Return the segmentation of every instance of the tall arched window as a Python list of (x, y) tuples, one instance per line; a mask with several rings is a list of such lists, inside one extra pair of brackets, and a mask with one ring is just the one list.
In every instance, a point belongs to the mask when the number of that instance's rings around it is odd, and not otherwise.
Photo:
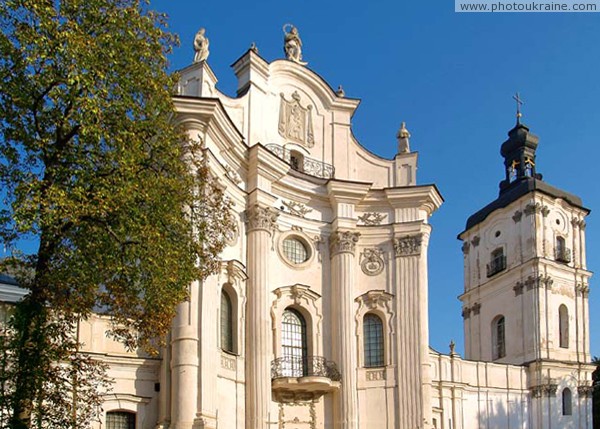
[(222, 290), (221, 295), (221, 318), (220, 323), (221, 345), (222, 350), (232, 353), (234, 352), (233, 318), (233, 308), (231, 299), (226, 291)]
[(132, 412), (122, 411), (111, 411), (106, 413), (106, 429), (135, 429), (136, 421), (136, 414)]
[(302, 315), (294, 309), (289, 308), (284, 311), (282, 319), (282, 340), (283, 374), (288, 377), (301, 377), (307, 375), (307, 344), (306, 323)]
[(504, 316), (497, 316), (492, 323), (493, 358), (494, 360), (499, 359), (505, 357), (506, 353), (505, 332), (505, 320)]
[(564, 416), (568, 416), (572, 415), (572, 394), (570, 389), (569, 388), (565, 388), (562, 392), (562, 415)]
[(569, 348), (569, 322), (568, 309), (563, 303), (559, 308), (559, 346), (562, 348)]
[(364, 367), (379, 367), (384, 365), (384, 349), (383, 326), (382, 320), (377, 315), (369, 313), (364, 316), (363, 322), (364, 352)]

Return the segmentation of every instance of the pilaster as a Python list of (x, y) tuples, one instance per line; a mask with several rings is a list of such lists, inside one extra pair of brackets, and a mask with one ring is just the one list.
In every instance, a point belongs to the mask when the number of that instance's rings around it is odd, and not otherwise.
[(268, 421), (271, 398), (271, 380), (270, 367), (273, 356), (272, 343), (272, 334), (269, 317), (269, 274), (268, 265), (271, 246), (271, 236), (277, 228), (277, 220), (279, 213), (271, 207), (255, 204), (246, 211), (248, 243), (247, 256), (248, 263), (247, 268), (248, 275), (247, 292), (247, 312), (246, 337), (252, 340), (246, 342), (246, 429), (269, 429)]
[(356, 280), (355, 249), (360, 236), (359, 232), (338, 230), (329, 237), (330, 247), (332, 278), (332, 306), (334, 340), (332, 349), (334, 360), (338, 364), (341, 375), (341, 389), (336, 395), (334, 417), (335, 427), (345, 429), (358, 429), (358, 401), (356, 371), (357, 361), (356, 341), (354, 335), (354, 330), (350, 328), (355, 325), (354, 314), (354, 284)]

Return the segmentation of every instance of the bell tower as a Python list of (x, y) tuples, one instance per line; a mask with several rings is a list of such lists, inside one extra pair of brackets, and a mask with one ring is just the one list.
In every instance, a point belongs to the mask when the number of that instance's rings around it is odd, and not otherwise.
[(465, 338), (465, 357), (469, 359), (525, 366), (531, 398), (532, 414), (537, 427), (591, 427), (591, 373), (594, 367), (590, 367), (588, 290), (591, 274), (586, 265), (585, 234), (585, 218), (589, 213), (579, 197), (556, 188), (543, 181), (536, 168), (536, 152), (539, 140), (522, 121), (518, 96), (517, 124), (508, 132), (508, 138), (501, 146), (501, 154), (504, 159), (504, 179), (500, 182), (498, 198), (468, 218), (465, 230), (459, 235), (464, 255), (464, 292), (461, 296)]

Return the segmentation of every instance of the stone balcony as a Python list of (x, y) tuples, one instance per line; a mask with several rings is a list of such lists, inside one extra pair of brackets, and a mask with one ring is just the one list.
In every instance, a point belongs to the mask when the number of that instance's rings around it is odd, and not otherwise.
[(284, 161), (291, 165), (294, 170), (313, 176), (325, 179), (330, 179), (335, 177), (335, 170), (333, 166), (329, 164), (303, 155), (297, 152), (276, 144), (270, 143), (265, 146), (268, 150)]
[(271, 363), (272, 390), (274, 398), (280, 402), (290, 402), (312, 400), (316, 399), (329, 392), (339, 389), (341, 376), (335, 363), (319, 356), (297, 357), (288, 356), (276, 359)]

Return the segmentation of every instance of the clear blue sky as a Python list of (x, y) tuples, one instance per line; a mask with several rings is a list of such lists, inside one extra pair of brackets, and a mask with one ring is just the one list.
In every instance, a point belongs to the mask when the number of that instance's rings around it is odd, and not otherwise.
[[(395, 134), (401, 121), (406, 121), (412, 134), (411, 149), (419, 151), (419, 183), (436, 183), (447, 202), (432, 218), (434, 228), (430, 248), (429, 271), (430, 293), (430, 342), (434, 348), (446, 352), (452, 338), (463, 351), (462, 311), (457, 297), (463, 290), (463, 260), (456, 234), (462, 231), (468, 216), (495, 198), (503, 170), (499, 149), (514, 121), (515, 104), (511, 96), (518, 90), (525, 101), (523, 120), (540, 139), (536, 166), (547, 182), (580, 196), (591, 211), (587, 229), (588, 269), (600, 268), (600, 223), (596, 221), (600, 208), (598, 149), (600, 117), (600, 14), (455, 14), (453, 1), (350, 2), (346, 1), (271, 1), (187, 2), (162, 0), (151, 2), (152, 7), (170, 15), (170, 29), (180, 35), (182, 43), (171, 58), (173, 71), (189, 64), (193, 58), (192, 39), (198, 28), (205, 27), (211, 44), (209, 62), (218, 77), (220, 90), (234, 96), (236, 80), (229, 66), (255, 41), (263, 57), (269, 61), (282, 57), (282, 25), (288, 22), (298, 26), (304, 45), (304, 60), (334, 87), (341, 83), (348, 96), (363, 99), (352, 121), (355, 134), (362, 144), (382, 157), (392, 157), (396, 150)], [(591, 354), (600, 355), (599, 295), (596, 278), (592, 278), (590, 298)]]

